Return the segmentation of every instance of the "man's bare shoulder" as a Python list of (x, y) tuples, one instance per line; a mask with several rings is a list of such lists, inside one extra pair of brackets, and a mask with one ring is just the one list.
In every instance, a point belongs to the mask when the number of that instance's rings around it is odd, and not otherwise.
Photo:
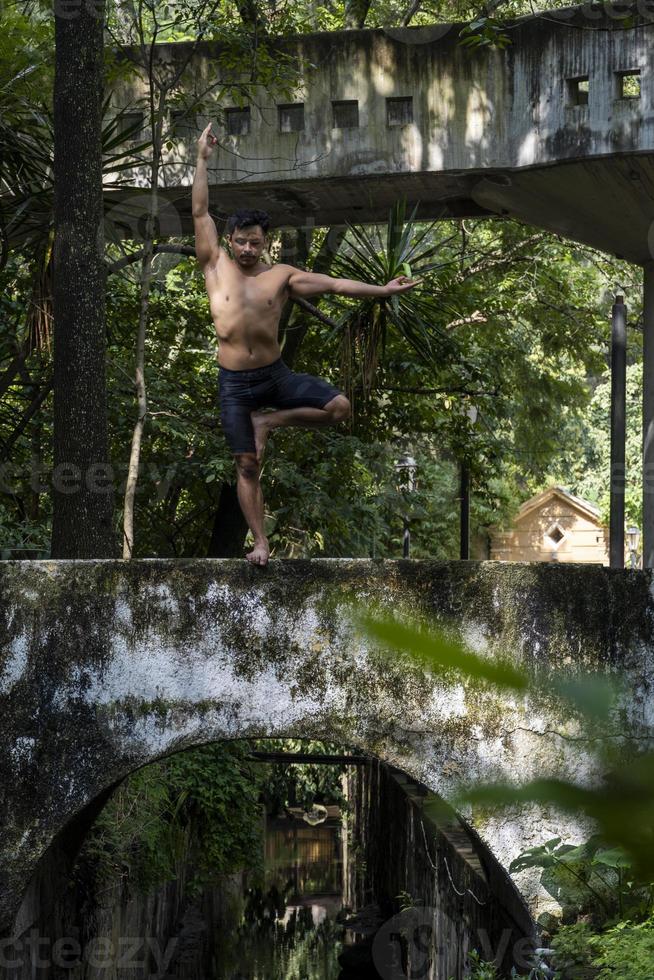
[(270, 268), (278, 271), (278, 276), (286, 282), (295, 274), (303, 272), (304, 271), (287, 263), (276, 263)]
[(258, 276), (265, 275), (271, 282), (275, 282), (281, 286), (285, 285), (292, 274), (295, 270), (293, 267), (283, 263), (275, 263), (270, 265), (266, 263), (262, 262), (257, 274)]

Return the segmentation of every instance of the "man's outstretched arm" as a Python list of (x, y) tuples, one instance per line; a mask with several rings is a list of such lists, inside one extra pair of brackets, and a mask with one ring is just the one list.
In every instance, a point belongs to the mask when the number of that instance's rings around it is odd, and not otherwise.
[(387, 297), (410, 290), (419, 284), (420, 280), (412, 280), (406, 276), (400, 276), (381, 286), (348, 279), (331, 277), (331, 276), (294, 269), (289, 278), (288, 282), (291, 298), (298, 298), (325, 293), (331, 293), (356, 297)]
[(198, 140), (198, 150), (196, 170), (192, 188), (192, 211), (194, 223), (196, 256), (201, 267), (216, 260), (219, 254), (220, 248), (216, 226), (208, 211), (209, 196), (208, 189), (207, 161), (217, 140), (210, 132), (211, 122), (204, 130)]

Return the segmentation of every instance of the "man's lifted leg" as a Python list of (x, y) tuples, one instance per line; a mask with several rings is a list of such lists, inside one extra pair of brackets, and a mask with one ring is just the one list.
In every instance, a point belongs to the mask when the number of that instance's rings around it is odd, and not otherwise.
[(256, 411), (251, 413), (256, 449), (256, 457), (259, 462), (263, 461), (263, 456), (268, 436), (274, 428), (296, 426), (307, 428), (321, 428), (325, 426), (334, 425), (350, 417), (351, 411), (350, 402), (345, 396), (338, 394), (322, 408), (302, 407), (276, 410), (267, 412)]
[(268, 435), (273, 428), (292, 426), (315, 428), (334, 425), (350, 416), (350, 402), (342, 395), (337, 395), (321, 409), (308, 407), (251, 413), (255, 438), (256, 453), (240, 453), (235, 455), (237, 471), (237, 491), (240, 506), (254, 537), (254, 548), (245, 556), (252, 564), (265, 565), (269, 557), (269, 546), (264, 527), (264, 501), (260, 481), (261, 465)]

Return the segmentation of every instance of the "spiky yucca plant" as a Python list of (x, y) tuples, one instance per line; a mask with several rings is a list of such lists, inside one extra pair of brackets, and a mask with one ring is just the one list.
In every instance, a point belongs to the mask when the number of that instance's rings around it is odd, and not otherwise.
[(389, 213), (385, 246), (379, 246), (365, 227), (348, 225), (349, 233), (343, 254), (337, 257), (333, 269), (334, 275), (372, 283), (384, 283), (403, 275), (423, 280), (422, 285), (410, 291), (387, 298), (367, 297), (359, 300), (345, 311), (339, 321), (341, 371), (345, 390), (354, 405), (354, 389), (361, 388), (364, 402), (370, 395), (379, 363), (385, 352), (389, 332), (395, 330), (425, 362), (433, 364), (439, 350), (444, 345), (451, 346), (452, 340), (437, 326), (448, 306), (425, 289), (425, 277), (447, 264), (436, 258), (444, 243), (440, 240), (433, 244), (433, 233), (437, 222), (425, 225), (416, 221), (417, 205), (406, 220), (406, 200), (398, 200)]

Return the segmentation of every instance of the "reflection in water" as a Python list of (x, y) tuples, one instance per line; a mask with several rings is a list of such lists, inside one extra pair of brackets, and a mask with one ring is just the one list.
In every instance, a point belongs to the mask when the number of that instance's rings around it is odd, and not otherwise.
[(287, 818), (271, 821), (266, 833), (265, 872), (263, 887), (253, 886), (248, 889), (240, 911), (238, 924), (229, 936), (221, 936), (215, 980), (337, 980), (340, 970), (338, 959), (344, 941), (344, 928), (335, 919), (342, 906), (342, 863), (339, 819), (335, 816), (318, 827), (308, 827), (297, 820)]

